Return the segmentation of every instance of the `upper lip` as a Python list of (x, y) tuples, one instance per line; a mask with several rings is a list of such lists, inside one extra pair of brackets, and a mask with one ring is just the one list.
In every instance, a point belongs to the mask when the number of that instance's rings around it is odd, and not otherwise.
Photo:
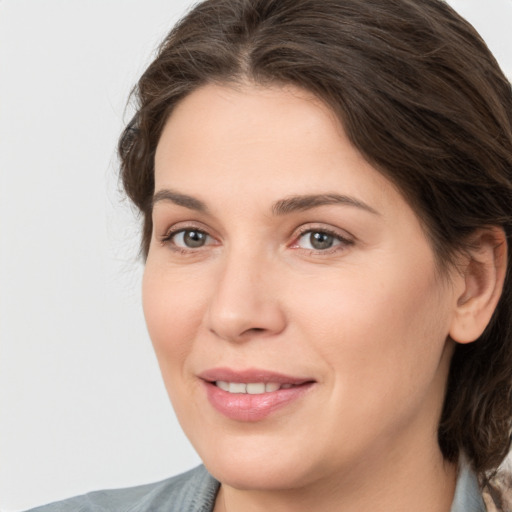
[(238, 370), (227, 368), (212, 368), (200, 373), (198, 377), (206, 381), (213, 382), (220, 381), (240, 383), (268, 383), (287, 384), (298, 385), (314, 381), (314, 379), (287, 375), (271, 371), (254, 368), (252, 369)]

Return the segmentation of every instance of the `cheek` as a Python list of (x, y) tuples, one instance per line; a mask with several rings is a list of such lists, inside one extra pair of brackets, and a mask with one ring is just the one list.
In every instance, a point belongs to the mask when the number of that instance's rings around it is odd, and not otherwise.
[(432, 272), (427, 272), (418, 277), (415, 271), (401, 267), (398, 273), (391, 266), (384, 276), (381, 270), (360, 275), (356, 272), (344, 274), (342, 279), (324, 281), (307, 294), (299, 292), (294, 295), (301, 331), (306, 332), (319, 358), (329, 363), (331, 386), (348, 401), (354, 398), (354, 407), (382, 409), (382, 398), (389, 395), (399, 407), (399, 400), (419, 399), (419, 394), (427, 392), (431, 383), (435, 380), (448, 332), (449, 320), (446, 298)]
[(148, 262), (144, 273), (142, 293), (144, 314), (149, 334), (166, 384), (171, 377), (182, 373), (174, 371), (183, 364), (183, 362), (192, 349), (195, 336), (202, 320), (204, 305), (204, 293), (200, 292), (201, 288), (192, 280), (169, 273)]

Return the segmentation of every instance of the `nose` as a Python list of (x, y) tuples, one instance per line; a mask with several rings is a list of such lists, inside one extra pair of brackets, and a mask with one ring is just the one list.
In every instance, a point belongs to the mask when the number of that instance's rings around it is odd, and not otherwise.
[(286, 325), (286, 318), (278, 297), (279, 280), (275, 278), (275, 272), (270, 262), (255, 254), (249, 255), (245, 250), (243, 255), (233, 253), (223, 262), (216, 279), (213, 293), (206, 316), (207, 327), (216, 337), (233, 342), (242, 342), (255, 337), (270, 337), (283, 331)]

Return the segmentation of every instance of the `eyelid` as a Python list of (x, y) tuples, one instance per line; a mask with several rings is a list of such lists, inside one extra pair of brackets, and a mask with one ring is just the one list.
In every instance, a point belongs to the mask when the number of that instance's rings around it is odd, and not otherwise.
[[(155, 235), (161, 240), (167, 237), (169, 237), (176, 233), (180, 231), (192, 230), (196, 230), (204, 232), (215, 238), (215, 236), (211, 234), (212, 229), (200, 221), (190, 220), (185, 220), (172, 223), (166, 223), (167, 227), (163, 230), (164, 229), (156, 229), (157, 233), (159, 231), (162, 233)], [(164, 228), (163, 223), (162, 223), (160, 228)]]

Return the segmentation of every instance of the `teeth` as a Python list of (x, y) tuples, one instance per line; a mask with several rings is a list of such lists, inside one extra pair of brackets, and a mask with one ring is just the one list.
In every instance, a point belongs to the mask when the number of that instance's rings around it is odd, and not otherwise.
[(246, 387), (247, 389), (247, 393), (250, 394), (260, 394), (265, 393), (265, 384), (263, 383), (248, 383)]
[(229, 392), (232, 393), (245, 393), (247, 392), (247, 388), (246, 384), (242, 383), (229, 383)]
[(216, 385), (221, 389), (230, 393), (239, 394), (260, 394), (272, 392), (279, 390), (280, 388), (287, 389), (293, 386), (290, 384), (285, 384), (281, 385), (277, 383), (238, 383), (222, 381), (216, 381)]
[(229, 391), (229, 383), (224, 381), (217, 381), (216, 384), (219, 388), (225, 391)]

